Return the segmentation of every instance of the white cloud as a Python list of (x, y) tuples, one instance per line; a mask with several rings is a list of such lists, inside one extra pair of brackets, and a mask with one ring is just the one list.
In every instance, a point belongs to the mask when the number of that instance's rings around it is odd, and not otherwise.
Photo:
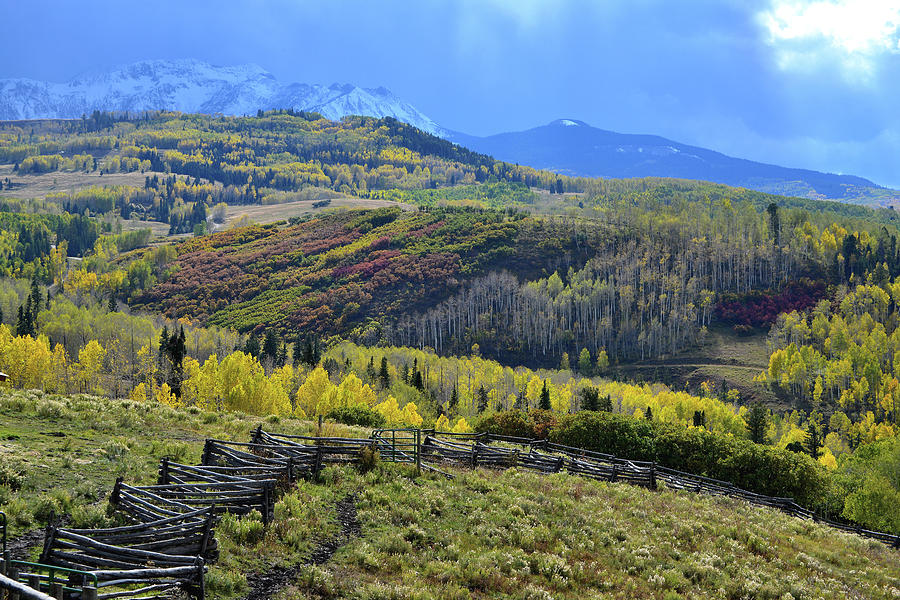
[(772, 0), (770, 7), (759, 14), (760, 21), (769, 34), (769, 42), (775, 49), (779, 66), (783, 69), (797, 69), (808, 70), (830, 66), (836, 59), (849, 79), (864, 81), (871, 78), (878, 59), (884, 55), (900, 53), (900, 3), (896, 0)]

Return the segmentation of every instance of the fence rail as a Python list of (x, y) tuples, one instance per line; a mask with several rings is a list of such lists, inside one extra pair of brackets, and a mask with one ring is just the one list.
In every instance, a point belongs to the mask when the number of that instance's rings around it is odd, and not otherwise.
[[(413, 464), (422, 469), (453, 477), (435, 465), (504, 469), (514, 467), (544, 473), (566, 472), (597, 480), (628, 483), (657, 490), (660, 481), (671, 489), (737, 498), (761, 506), (774, 508), (799, 518), (812, 520), (900, 548), (900, 536), (869, 530), (853, 524), (827, 519), (795, 503), (793, 499), (767, 496), (741, 489), (733, 484), (661, 466), (541, 440), (486, 434), (457, 434), (415, 429), (379, 429), (368, 439), (300, 436), (268, 433), (260, 427), (253, 431), (249, 442), (206, 439), (200, 465), (189, 465), (161, 459), (156, 486), (130, 486), (119, 477), (110, 496), (110, 505), (133, 524), (103, 529), (72, 529), (48, 526), (40, 563), (13, 561), (6, 553), (0, 565), (0, 589), (21, 600), (73, 597), (85, 600), (112, 600), (116, 598), (161, 598), (179, 589), (204, 600), (206, 561), (216, 560), (217, 548), (214, 533), (217, 515), (226, 512), (242, 515), (258, 509), (266, 525), (273, 519), (276, 491), (303, 478), (318, 477), (325, 465), (359, 463), (364, 449), (377, 449), (383, 460)], [(6, 549), (6, 515), (0, 512), (3, 545)]]

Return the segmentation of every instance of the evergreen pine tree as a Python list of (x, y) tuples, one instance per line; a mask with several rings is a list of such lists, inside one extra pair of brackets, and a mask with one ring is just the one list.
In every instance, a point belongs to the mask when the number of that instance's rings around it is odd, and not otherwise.
[(755, 402), (751, 406), (745, 418), (745, 422), (751, 439), (754, 443), (763, 444), (767, 443), (766, 434), (768, 426), (769, 416), (768, 410), (759, 402)]
[(261, 351), (262, 356), (269, 359), (274, 363), (276, 360), (279, 348), (279, 341), (277, 333), (272, 329), (268, 329), (265, 334), (263, 344)]
[(596, 387), (587, 387), (581, 389), (581, 409), (588, 411), (595, 411), (599, 410), (600, 400), (599, 395), (599, 391)]
[(374, 364), (374, 356), (370, 356), (370, 359), (366, 367), (366, 375), (369, 382), (374, 382), (377, 375), (376, 370)]
[(694, 411), (693, 418), (693, 427), (705, 427), (706, 421), (705, 412), (701, 410), (696, 410), (698, 411)]
[[(422, 375), (420, 371), (416, 370), (413, 374), (412, 381), (412, 386), (420, 391), (424, 391), (424, 383)], [(455, 394), (455, 388), (454, 391)]]
[(821, 450), (824, 445), (824, 436), (822, 428), (814, 414), (810, 416), (806, 441), (806, 450), (813, 459), (818, 459), (822, 454)]
[(379, 377), (381, 384), (383, 388), (388, 388), (390, 385), (390, 376), (388, 368), (388, 363), (387, 359), (384, 355), (381, 360), (379, 372)]
[(256, 358), (259, 358), (261, 350), (259, 339), (251, 335), (247, 340), (244, 347), (244, 352), (247, 354)]
[(608, 395), (599, 399), (598, 410), (608, 412), (612, 412), (612, 406), (611, 395)]
[(180, 398), (182, 385), (184, 378), (184, 359), (186, 355), (186, 339), (184, 330), (182, 326), (177, 334), (174, 331), (168, 345), (168, 351), (171, 364), (171, 376), (169, 382), (170, 387), (175, 397)]
[(547, 385), (547, 381), (544, 379), (542, 390), (540, 394), (539, 403), (539, 408), (543, 410), (551, 410), (552, 408), (550, 393)]
[(484, 385), (480, 385), (478, 392), (478, 400), (477, 409), (480, 414), (488, 410), (489, 400), (489, 396), (487, 391)]
[(455, 413), (456, 409), (458, 405), (459, 397), (458, 392), (456, 387), (454, 387), (451, 393), (451, 396), (448, 405), (449, 412)]
[(526, 406), (526, 387), (523, 386), (517, 393), (516, 400), (513, 408), (516, 410), (523, 410)]

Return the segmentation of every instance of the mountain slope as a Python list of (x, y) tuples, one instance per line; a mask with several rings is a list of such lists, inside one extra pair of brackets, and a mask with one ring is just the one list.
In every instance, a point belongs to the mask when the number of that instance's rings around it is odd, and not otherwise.
[(731, 157), (711, 150), (679, 143), (659, 136), (624, 134), (595, 128), (581, 121), (560, 119), (549, 124), (524, 131), (481, 137), (453, 134), (450, 139), (474, 150), (491, 155), (498, 159), (571, 175), (612, 178), (657, 176), (701, 180), (748, 188), (764, 192), (812, 198), (822, 198), (883, 203), (900, 198), (900, 192), (883, 188), (861, 177), (823, 173), (810, 170), (789, 168)]
[(0, 119), (7, 120), (47, 118), (78, 118), (95, 110), (136, 112), (163, 109), (214, 114), (255, 114), (259, 109), (288, 108), (318, 112), (335, 121), (348, 114), (382, 117), (390, 116), (433, 134), (445, 134), (444, 130), (412, 106), (402, 101), (385, 88), (360, 88), (349, 84), (315, 85), (279, 82), (274, 76), (256, 65), (222, 67), (195, 60), (160, 60), (138, 62), (114, 71), (84, 76), (65, 83), (53, 83), (24, 79), (0, 79)]

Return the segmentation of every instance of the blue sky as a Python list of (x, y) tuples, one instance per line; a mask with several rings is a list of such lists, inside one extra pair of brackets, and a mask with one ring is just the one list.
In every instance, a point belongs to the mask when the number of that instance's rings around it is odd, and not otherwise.
[(561, 117), (576, 118), (602, 128), (631, 133), (653, 133), (747, 158), (789, 166), (862, 175), (884, 185), (900, 186), (900, 1), (896, 0), (577, 0), (243, 1), (65, 2), (1, 0), (4, 40), (0, 47), (0, 76), (64, 81), (86, 70), (103, 69), (149, 58), (198, 58), (217, 64), (257, 63), (285, 81), (338, 82), (387, 87), (447, 128), (479, 135), (529, 128)]

